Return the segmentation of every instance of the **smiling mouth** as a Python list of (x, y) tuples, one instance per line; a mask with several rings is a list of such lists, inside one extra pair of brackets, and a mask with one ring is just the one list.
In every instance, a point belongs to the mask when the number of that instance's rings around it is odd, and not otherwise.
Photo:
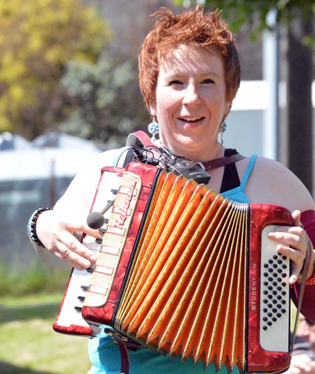
[(184, 122), (195, 123), (200, 121), (206, 117), (192, 117), (188, 118), (184, 117), (179, 117), (179, 121), (180, 120)]

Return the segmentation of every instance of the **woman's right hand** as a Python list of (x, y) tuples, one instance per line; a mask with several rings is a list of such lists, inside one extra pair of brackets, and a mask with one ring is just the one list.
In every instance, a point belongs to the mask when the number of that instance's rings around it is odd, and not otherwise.
[(96, 260), (94, 253), (81, 243), (76, 236), (76, 233), (80, 234), (85, 233), (94, 237), (97, 239), (101, 239), (103, 235), (97, 230), (90, 229), (86, 222), (86, 217), (83, 217), (76, 214), (61, 214), (54, 210), (49, 210), (39, 215), (36, 225), (36, 232), (39, 239), (48, 251), (69, 264), (79, 270), (85, 269), (91, 267)]

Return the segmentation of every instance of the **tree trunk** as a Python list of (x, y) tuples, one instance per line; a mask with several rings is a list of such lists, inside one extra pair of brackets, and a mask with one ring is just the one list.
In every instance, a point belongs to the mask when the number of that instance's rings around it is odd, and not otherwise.
[(303, 38), (312, 34), (312, 22), (303, 20), (302, 17), (292, 22), (289, 33), (288, 54), (288, 123), (289, 167), (294, 174), (298, 176), (310, 192), (313, 193), (313, 167), (312, 163), (313, 159), (313, 135), (312, 112), (312, 100), (311, 89), (313, 76), (312, 71), (312, 49), (303, 44)]

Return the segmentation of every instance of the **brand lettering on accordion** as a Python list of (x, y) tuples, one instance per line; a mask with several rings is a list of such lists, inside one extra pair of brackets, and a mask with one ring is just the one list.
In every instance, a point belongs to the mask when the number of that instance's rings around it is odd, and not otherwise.
[(252, 282), (252, 292), (251, 290), (252, 295), (251, 304), (251, 308), (252, 310), (256, 310), (257, 306), (257, 277), (256, 264), (253, 264), (252, 269), (252, 274), (251, 278)]
[(132, 200), (135, 196), (136, 191), (136, 181), (126, 188), (121, 188), (119, 192), (126, 197), (123, 201), (121, 206), (114, 206), (113, 212), (118, 214), (118, 218), (116, 216), (113, 224), (114, 227), (119, 227), (123, 226), (127, 218), (127, 217), (131, 215), (130, 205)]
[(82, 308), (83, 319), (90, 325), (109, 325), (120, 334), (125, 335), (143, 346), (171, 356), (181, 355), (184, 361), (191, 356), (194, 362), (202, 361), (207, 368), (211, 362), (218, 369), (225, 365), (230, 372), (236, 364), (240, 372), (276, 372), (285, 370), (290, 364), (289, 335), (289, 293), (288, 276), (289, 260), (278, 255), (274, 243), (268, 239), (268, 232), (276, 226), (293, 224), (291, 213), (282, 207), (260, 204), (242, 204), (229, 201), (203, 185), (150, 165), (135, 162), (129, 164), (126, 169), (121, 169), (122, 177), (115, 201)]

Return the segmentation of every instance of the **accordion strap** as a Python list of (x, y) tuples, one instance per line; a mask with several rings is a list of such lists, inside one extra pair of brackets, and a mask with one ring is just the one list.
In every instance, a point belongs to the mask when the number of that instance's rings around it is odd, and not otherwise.
[(114, 340), (117, 344), (120, 350), (121, 358), (121, 374), (129, 374), (129, 368), (130, 364), (129, 362), (129, 358), (126, 345), (124, 341), (122, 339), (118, 334), (114, 334), (113, 337)]
[(110, 328), (105, 328), (104, 332), (111, 336), (115, 344), (119, 347), (121, 358), (121, 373), (119, 374), (129, 374), (130, 361), (129, 360), (128, 350), (135, 351), (137, 351), (140, 347), (141, 349), (141, 345), (137, 343), (130, 340), (127, 336), (123, 335), (122, 335), (118, 332)]
[[(158, 148), (158, 146), (152, 142), (149, 136), (145, 132), (140, 130), (135, 132), (128, 135), (126, 143), (126, 146), (136, 146), (149, 147)], [(238, 153), (232, 155), (216, 159), (210, 161), (202, 162), (202, 163), (206, 170), (211, 170), (231, 164), (246, 158)]]
[(158, 148), (151, 140), (149, 136), (143, 131), (139, 130), (141, 131), (137, 131), (128, 135), (126, 143), (127, 146), (134, 146), (153, 147)]
[(228, 165), (236, 162), (245, 158), (245, 157), (237, 153), (230, 156), (220, 158), (205, 162), (201, 163), (204, 165), (206, 171), (207, 170), (211, 170), (215, 169), (219, 167), (227, 166)]

